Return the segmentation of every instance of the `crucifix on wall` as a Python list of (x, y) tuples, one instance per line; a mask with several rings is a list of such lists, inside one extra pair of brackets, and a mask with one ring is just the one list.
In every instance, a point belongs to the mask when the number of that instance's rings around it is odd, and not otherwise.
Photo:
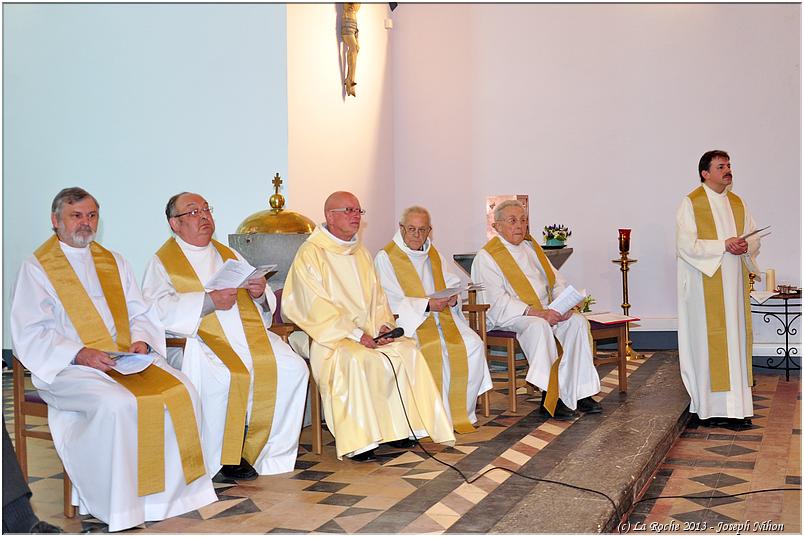
[(343, 3), (343, 10), (341, 28), (341, 36), (345, 47), (347, 68), (344, 84), (347, 95), (356, 96), (355, 87), (355, 73), (356, 61), (359, 50), (357, 19), (357, 12), (360, 8), (360, 3)]

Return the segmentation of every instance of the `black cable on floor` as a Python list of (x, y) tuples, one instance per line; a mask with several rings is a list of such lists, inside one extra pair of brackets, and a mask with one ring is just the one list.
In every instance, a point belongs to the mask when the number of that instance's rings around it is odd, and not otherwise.
[(634, 505), (648, 501), (660, 499), (688, 499), (692, 500), (697, 499), (714, 499), (734, 497), (750, 494), (783, 491), (801, 491), (801, 488), (774, 488), (772, 489), (763, 489), (738, 493), (719, 495), (721, 496), (715, 496), (711, 494), (708, 496), (680, 495), (657, 496), (653, 497), (643, 498), (635, 502)]
[(415, 442), (430, 458), (452, 469), (459, 474), (466, 483), (470, 484), (476, 481), (487, 473), (496, 470), (502, 470), (529, 480), (554, 484), (599, 495), (605, 497), (613, 506), (615, 513), (619, 518), (619, 513), (616, 503), (611, 497), (600, 491), (549, 479), (532, 477), (507, 468), (494, 466), (486, 470), (470, 479), (459, 469), (455, 466), (439, 459), (434, 455), (427, 451), (416, 436), (409, 419), (398, 382), (398, 378), (392, 362), (388, 356), (381, 351), (379, 351), (388, 361), (394, 374), (397, 389), (408, 426)]
[[(395, 369), (391, 360), (385, 353), (379, 351), (388, 361), (393, 372), (397, 389), (408, 426), (415, 442), (430, 458), (452, 469), (459, 474), (467, 484), (471, 484), (486, 474), (494, 470), (502, 470), (529, 480), (554, 484), (603, 496), (611, 503), (617, 518), (621, 517), (619, 510), (614, 500), (606, 494), (600, 491), (549, 479), (532, 477), (507, 468), (494, 466), (470, 479), (458, 467), (439, 459), (434, 455), (427, 451), (416, 436), (409, 419)], [(751, 494), (784, 491), (801, 491), (801, 488), (773, 488), (716, 496), (711, 495), (707, 496), (681, 495), (659, 496), (644, 498), (634, 502), (632, 506), (643, 502), (661, 499), (710, 499), (734, 497)]]

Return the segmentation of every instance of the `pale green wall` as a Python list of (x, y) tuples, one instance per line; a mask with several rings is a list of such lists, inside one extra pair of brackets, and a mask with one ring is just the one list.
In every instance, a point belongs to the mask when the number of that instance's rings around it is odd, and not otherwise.
[(266, 207), (273, 173), (288, 174), (288, 121), (286, 61), (286, 7), (282, 5), (118, 5), (3, 5), (3, 258), (4, 348), (9, 348), (8, 317), (10, 290), (20, 264), (50, 234), (49, 207), (54, 194), (64, 186), (83, 186), (101, 201), (101, 243), (126, 255), (140, 278), (147, 261), (169, 234), (163, 211), (168, 196), (183, 190), (198, 191), (215, 207), (218, 236), (223, 242), (245, 216)]

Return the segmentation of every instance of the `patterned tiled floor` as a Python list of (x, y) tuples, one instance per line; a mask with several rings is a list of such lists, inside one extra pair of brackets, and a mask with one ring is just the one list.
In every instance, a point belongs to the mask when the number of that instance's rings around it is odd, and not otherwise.
[[(404, 451), (382, 448), (378, 463), (356, 463), (335, 459), (331, 436), (325, 434), (325, 452), (318, 457), (310, 451), (308, 428), (303, 431), (296, 471), (279, 476), (263, 476), (252, 482), (216, 484), (219, 501), (194, 512), (131, 530), (152, 533), (280, 533), (307, 532), (338, 533), (429, 533), (486, 532), (534, 485), (495, 469), (471, 484), (464, 483), (456, 473), (431, 459), (419, 448)], [(453, 448), (425, 442), (426, 449), (450, 464), (459, 463), (464, 472), (474, 476), (493, 465), (517, 470), (575, 423), (546, 420), (537, 413), (539, 395), (529, 396), (521, 389), (519, 413), (510, 414), (506, 412), (507, 396), (501, 373), (492, 373), (495, 381), (490, 418), (480, 418), (480, 427), (473, 433), (459, 436)], [(41, 517), (72, 532), (105, 530), (106, 525), (88, 516), (70, 520), (63, 518), (61, 467), (51, 442), (29, 439), (29, 466), (34, 508)], [(614, 409), (619, 403), (616, 372), (612, 365), (599, 368), (604, 389), (599, 398), (612, 394), (603, 401), (604, 409)], [(731, 450), (725, 455), (712, 455), (740, 464), (756, 454), (742, 452), (731, 445), (752, 449), (750, 440), (739, 444), (733, 441), (705, 447), (726, 447)], [(10, 406), (10, 373), (3, 372), (4, 415), (9, 431), (13, 436), (13, 419)], [(798, 460), (800, 436), (795, 436), (786, 460)], [(723, 467), (729, 470), (708, 468), (709, 474), (722, 473), (745, 479), (735, 472), (741, 468)], [(776, 380), (771, 389), (763, 377), (757, 395), (776, 390)], [(628, 363), (630, 376), (647, 361)], [(640, 503), (643, 512), (660, 504)], [(663, 473), (654, 481), (653, 488), (660, 482), (668, 483)], [(671, 457), (686, 460), (690, 456), (680, 452)], [(785, 470), (789, 476), (800, 476), (800, 470)], [(709, 487), (702, 485), (695, 491), (713, 489), (720, 481)], [(679, 469), (679, 465), (665, 465), (662, 470)], [(798, 407), (796, 403), (793, 421), (798, 422)], [(798, 394), (798, 382), (789, 384)]]
[(693, 419), (670, 451), (645, 492), (644, 497), (692, 495), (706, 497), (697, 499), (676, 498), (645, 501), (637, 505), (628, 522), (629, 531), (636, 533), (651, 531), (681, 532), (685, 531), (741, 533), (772, 532), (801, 533), (801, 491), (770, 492), (731, 497), (727, 495), (750, 491), (778, 488), (801, 488), (801, 378), (797, 376), (786, 382), (783, 374), (772, 374), (755, 369), (754, 410), (753, 426), (749, 429), (736, 431), (721, 427), (705, 427)]

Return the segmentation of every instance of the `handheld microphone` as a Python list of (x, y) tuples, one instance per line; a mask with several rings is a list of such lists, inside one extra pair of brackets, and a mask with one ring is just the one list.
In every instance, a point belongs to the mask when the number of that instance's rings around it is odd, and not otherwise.
[(404, 335), (404, 328), (398, 327), (390, 331), (382, 334), (372, 339), (377, 343), (380, 339), (387, 338), (393, 339), (398, 338)]

